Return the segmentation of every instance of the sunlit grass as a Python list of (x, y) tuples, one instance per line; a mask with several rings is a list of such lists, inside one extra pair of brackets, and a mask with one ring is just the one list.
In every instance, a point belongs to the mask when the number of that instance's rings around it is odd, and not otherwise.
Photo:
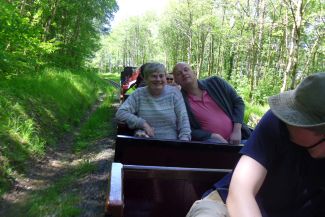
[(253, 104), (245, 103), (246, 107), (245, 106), (244, 122), (248, 124), (251, 127), (255, 127), (261, 118), (264, 114), (269, 108), (269, 106), (267, 105), (257, 105)]
[(118, 83), (120, 82), (120, 73), (100, 73), (99, 75), (105, 79), (113, 80), (114, 81)]
[(8, 129), (9, 137), (11, 137), (14, 141), (15, 139), (17, 143), (24, 144), (26, 152), (27, 152), (31, 155), (36, 155), (34, 154), (40, 155), (44, 154), (45, 146), (45, 140), (37, 135), (37, 131), (35, 128), (35, 124), (33, 120), (29, 118), (24, 118), (19, 116), (17, 117), (13, 116), (8, 122)]
[(47, 146), (54, 146), (58, 140), (65, 133), (70, 131), (79, 125), (81, 118), (96, 100), (100, 92), (106, 91), (107, 87), (107, 83), (94, 72), (84, 71), (75, 72), (67, 71), (51, 68), (37, 74), (32, 74), (7, 77), (9, 78), (0, 80), (0, 196), (10, 184), (12, 177), (12, 171), (18, 170), (22, 173), (25, 160), (32, 158), (37, 158), (45, 153)]
[(115, 112), (115, 108), (112, 107), (112, 103), (117, 100), (116, 95), (117, 97), (117, 91), (114, 87), (110, 86), (109, 87), (106, 92), (106, 97), (105, 99), (90, 118), (82, 127), (74, 145), (74, 149), (76, 152), (80, 152), (86, 149), (93, 144), (91, 143), (111, 135), (114, 131), (112, 122), (112, 118), (114, 117)]

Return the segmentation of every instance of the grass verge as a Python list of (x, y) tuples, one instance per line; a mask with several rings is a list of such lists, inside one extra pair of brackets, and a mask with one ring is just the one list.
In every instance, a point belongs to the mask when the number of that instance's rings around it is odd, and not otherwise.
[(47, 146), (54, 146), (62, 136), (79, 124), (86, 111), (91, 107), (101, 92), (106, 92), (108, 85), (97, 73), (85, 70), (76, 72), (51, 68), (37, 74), (30, 74), (1, 78), (0, 83), (0, 195), (7, 191), (13, 182), (16, 174), (24, 174), (25, 162), (29, 159), (38, 158), (45, 154)]
[[(114, 116), (116, 111), (113, 105), (118, 99), (118, 90), (112, 86), (110, 84), (107, 89), (105, 94), (106, 96), (104, 101), (100, 105), (97, 109), (82, 127), (80, 130), (79, 134), (75, 140), (74, 147), (74, 151), (78, 153), (86, 150), (95, 143), (108, 136), (112, 136), (115, 131), (115, 127), (112, 123)], [(118, 75), (110, 74), (103, 74), (104, 78), (116, 81), (119, 79)]]

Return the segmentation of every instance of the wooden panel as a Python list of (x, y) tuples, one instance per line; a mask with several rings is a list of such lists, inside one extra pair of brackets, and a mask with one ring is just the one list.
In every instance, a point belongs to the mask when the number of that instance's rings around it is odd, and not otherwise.
[(184, 217), (195, 200), (199, 199), (203, 193), (207, 190), (218, 180), (231, 170), (225, 170), (192, 168), (139, 166), (125, 165), (123, 168), (124, 177), (123, 181), (124, 189), (124, 200), (125, 204), (124, 215), (126, 217)]
[(123, 177), (122, 168), (123, 168), (122, 164), (118, 163), (113, 163), (111, 167), (110, 177), (109, 180), (108, 191), (105, 209), (106, 216), (117, 217), (122, 217), (123, 215), (124, 204), (123, 195), (123, 190), (122, 186), (123, 182)]
[(129, 136), (118, 135), (116, 139), (115, 156), (114, 161), (124, 164), (144, 165), (165, 166), (193, 167), (204, 168), (218, 168), (233, 169), (240, 157), (239, 151), (242, 147), (242, 145), (219, 144), (207, 143), (192, 141), (191, 142), (175, 140), (169, 140), (147, 139)]

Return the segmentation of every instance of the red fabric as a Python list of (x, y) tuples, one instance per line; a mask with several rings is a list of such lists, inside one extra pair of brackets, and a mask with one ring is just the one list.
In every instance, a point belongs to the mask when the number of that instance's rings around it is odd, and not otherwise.
[(198, 96), (188, 95), (188, 100), (194, 115), (200, 124), (203, 130), (213, 133), (217, 133), (227, 140), (229, 139), (231, 134), (233, 130), (233, 124), (230, 118), (226, 114), (213, 100), (205, 90), (201, 100)]

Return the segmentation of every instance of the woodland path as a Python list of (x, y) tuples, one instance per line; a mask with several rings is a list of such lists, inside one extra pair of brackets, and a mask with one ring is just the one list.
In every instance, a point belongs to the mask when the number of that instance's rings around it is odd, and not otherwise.
[[(27, 162), (27, 172), (25, 176), (16, 179), (13, 189), (9, 192), (0, 198), (0, 217), (13, 217), (26, 216), (26, 211), (21, 209), (30, 195), (33, 193), (47, 188), (57, 180), (68, 174), (71, 168), (86, 160), (95, 165), (95, 170), (90, 174), (88, 174), (75, 182), (73, 184), (67, 193), (73, 193), (79, 195), (80, 201), (79, 207), (82, 211), (80, 217), (95, 217), (104, 216), (104, 205), (106, 197), (107, 185), (110, 167), (112, 161), (114, 156), (114, 136), (104, 138), (99, 141), (93, 141), (91, 148), (79, 155), (74, 154), (71, 148), (74, 140), (78, 134), (82, 126), (91, 116), (103, 101), (106, 96), (102, 94), (97, 101), (82, 119), (80, 125), (64, 136), (55, 148), (51, 148), (43, 158), (32, 162)], [(110, 124), (115, 124), (113, 120)], [(118, 104), (113, 106), (118, 106)]]

